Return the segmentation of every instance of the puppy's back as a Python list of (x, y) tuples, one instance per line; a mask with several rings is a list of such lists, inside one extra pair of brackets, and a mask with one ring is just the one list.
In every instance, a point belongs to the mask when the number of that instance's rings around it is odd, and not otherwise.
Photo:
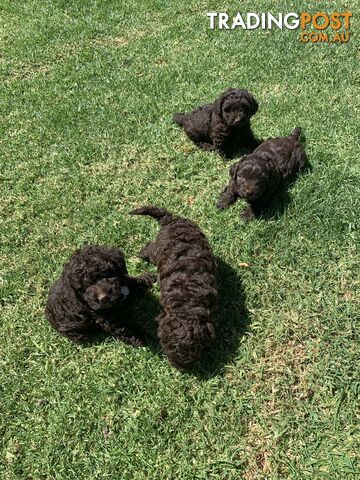
[(304, 148), (300, 142), (299, 138), (301, 133), (301, 128), (297, 127), (287, 136), (270, 138), (264, 142), (254, 150), (253, 155), (259, 155), (274, 163), (274, 167), (279, 168), (284, 180), (290, 179), (307, 165), (308, 161)]

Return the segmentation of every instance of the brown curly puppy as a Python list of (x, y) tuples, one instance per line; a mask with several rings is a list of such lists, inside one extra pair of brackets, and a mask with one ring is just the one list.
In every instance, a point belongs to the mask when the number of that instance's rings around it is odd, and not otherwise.
[(308, 162), (303, 146), (299, 142), (299, 137), (301, 132), (301, 128), (295, 128), (289, 136), (285, 137), (279, 137), (270, 139), (261, 144), (252, 154), (248, 155), (230, 167), (230, 181), (227, 187), (225, 188), (217, 205), (218, 208), (223, 209), (236, 202), (237, 198), (244, 198), (249, 204), (245, 209), (242, 216), (247, 220), (251, 219), (260, 215), (268, 208), (276, 192), (281, 188), (286, 187), (291, 180), (303, 169), (307, 166)]
[(199, 359), (204, 349), (209, 346), (215, 340), (215, 333), (212, 318), (212, 314), (217, 305), (218, 296), (215, 277), (216, 271), (216, 262), (206, 238), (198, 226), (190, 220), (174, 216), (166, 210), (151, 206), (145, 206), (130, 212), (135, 215), (148, 215), (158, 220), (162, 227), (155, 241), (148, 244), (140, 253), (141, 258), (149, 260), (157, 266), (161, 292), (160, 300), (165, 310), (157, 317), (158, 327), (158, 337), (163, 348), (171, 363), (178, 368), (186, 368)]
[(205, 150), (212, 151), (217, 151), (222, 155), (226, 157), (230, 157), (234, 155), (242, 148), (247, 148), (251, 151), (258, 146), (260, 142), (255, 138), (251, 130), (250, 123), (250, 118), (258, 111), (258, 104), (252, 94), (245, 90), (231, 88), (226, 91), (213, 103), (204, 105), (188, 113), (178, 113), (174, 114), (173, 119), (179, 126), (183, 127), (188, 137), (199, 147)]
[(63, 273), (50, 290), (45, 312), (50, 324), (61, 334), (75, 342), (85, 342), (90, 340), (93, 335), (100, 328), (121, 340), (135, 346), (143, 345), (138, 333), (127, 319), (122, 318), (122, 305), (131, 295), (140, 289), (144, 290), (152, 285), (154, 279), (154, 275), (148, 274), (135, 278), (129, 276), (126, 267), (124, 257), (121, 251), (112, 247), (90, 245), (74, 252), (64, 267)]

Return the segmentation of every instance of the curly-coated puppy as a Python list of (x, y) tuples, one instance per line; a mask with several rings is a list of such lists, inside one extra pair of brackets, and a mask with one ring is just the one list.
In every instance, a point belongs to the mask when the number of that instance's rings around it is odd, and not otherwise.
[(249, 204), (243, 212), (243, 217), (248, 220), (258, 216), (263, 213), (270, 204), (276, 192), (281, 188), (286, 187), (291, 180), (303, 169), (309, 164), (303, 147), (299, 141), (301, 129), (296, 127), (289, 136), (269, 139), (260, 145), (252, 154), (248, 155), (230, 167), (230, 182), (224, 190), (216, 207), (223, 209), (236, 202), (238, 198), (245, 199)]
[(161, 229), (155, 241), (144, 247), (140, 254), (141, 258), (149, 260), (157, 266), (161, 293), (160, 300), (165, 310), (157, 317), (158, 327), (158, 336), (164, 351), (172, 364), (181, 369), (186, 368), (199, 359), (204, 349), (208, 347), (214, 341), (215, 337), (212, 314), (217, 305), (218, 295), (216, 285), (216, 262), (206, 238), (198, 226), (190, 220), (174, 216), (166, 210), (151, 206), (145, 206), (130, 212), (135, 215), (148, 215), (158, 220), (161, 225)]
[(50, 324), (61, 334), (75, 342), (85, 342), (90, 340), (93, 335), (100, 328), (121, 340), (135, 346), (143, 345), (136, 329), (129, 320), (122, 317), (122, 307), (125, 301), (134, 293), (139, 290), (144, 290), (152, 285), (154, 279), (154, 275), (148, 274), (135, 278), (128, 275), (124, 257), (121, 251), (115, 248), (103, 246), (88, 246), (74, 252), (64, 267), (63, 273), (50, 290), (45, 312)]
[(226, 157), (230, 157), (234, 155), (242, 148), (246, 148), (251, 151), (259, 145), (259, 141), (254, 136), (251, 130), (250, 123), (250, 118), (258, 111), (258, 104), (252, 94), (245, 90), (231, 88), (226, 91), (213, 103), (204, 105), (188, 113), (178, 113), (174, 114), (173, 119), (179, 126), (183, 127), (188, 137), (199, 147), (205, 150), (212, 151), (217, 151), (222, 155)]

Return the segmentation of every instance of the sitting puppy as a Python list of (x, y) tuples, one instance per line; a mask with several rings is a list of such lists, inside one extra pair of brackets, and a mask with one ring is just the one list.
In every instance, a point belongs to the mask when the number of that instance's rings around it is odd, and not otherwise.
[(212, 151), (216, 150), (225, 157), (233, 157), (241, 148), (245, 148), (251, 151), (259, 145), (259, 141), (254, 136), (251, 130), (250, 123), (250, 118), (258, 111), (258, 104), (254, 97), (247, 90), (233, 89), (226, 90), (214, 103), (204, 105), (196, 109), (189, 113), (180, 113), (174, 114), (173, 119), (179, 126), (183, 127), (188, 137), (199, 147), (205, 150)]
[(65, 266), (62, 274), (50, 290), (45, 312), (50, 324), (61, 334), (75, 342), (84, 342), (89, 341), (94, 333), (100, 328), (121, 340), (135, 346), (143, 345), (137, 333), (122, 316), (122, 306), (126, 299), (140, 289), (144, 290), (151, 286), (154, 280), (154, 275), (148, 274), (135, 278), (128, 276), (123, 254), (119, 249), (103, 246), (88, 246), (75, 252)]
[(303, 147), (299, 142), (299, 137), (301, 132), (301, 128), (295, 128), (289, 136), (285, 137), (279, 137), (270, 139), (261, 144), (252, 154), (248, 155), (230, 167), (230, 180), (229, 185), (225, 188), (217, 205), (218, 208), (223, 209), (236, 202), (237, 198), (244, 198), (249, 204), (245, 209), (243, 213), (243, 217), (248, 220), (258, 216), (268, 207), (275, 194), (279, 189), (287, 186), (289, 182), (307, 165), (308, 161)]
[(158, 327), (158, 337), (163, 348), (171, 363), (178, 368), (182, 369), (187, 367), (200, 358), (203, 350), (213, 342), (215, 337), (212, 314), (217, 305), (218, 296), (215, 277), (216, 269), (216, 262), (206, 238), (198, 226), (190, 220), (174, 216), (166, 210), (151, 206), (145, 206), (130, 212), (135, 215), (148, 215), (158, 220), (162, 227), (155, 241), (144, 247), (140, 254), (141, 258), (149, 260), (157, 266), (161, 292), (160, 300), (165, 310), (157, 317)]

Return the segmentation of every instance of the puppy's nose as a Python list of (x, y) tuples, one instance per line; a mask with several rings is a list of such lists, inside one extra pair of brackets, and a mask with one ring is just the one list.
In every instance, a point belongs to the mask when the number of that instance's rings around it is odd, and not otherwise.
[(98, 301), (101, 302), (107, 299), (107, 293), (105, 292), (100, 292), (98, 296)]
[(250, 197), (253, 193), (253, 192), (250, 188), (246, 188), (246, 187), (241, 189), (241, 197), (246, 198)]

